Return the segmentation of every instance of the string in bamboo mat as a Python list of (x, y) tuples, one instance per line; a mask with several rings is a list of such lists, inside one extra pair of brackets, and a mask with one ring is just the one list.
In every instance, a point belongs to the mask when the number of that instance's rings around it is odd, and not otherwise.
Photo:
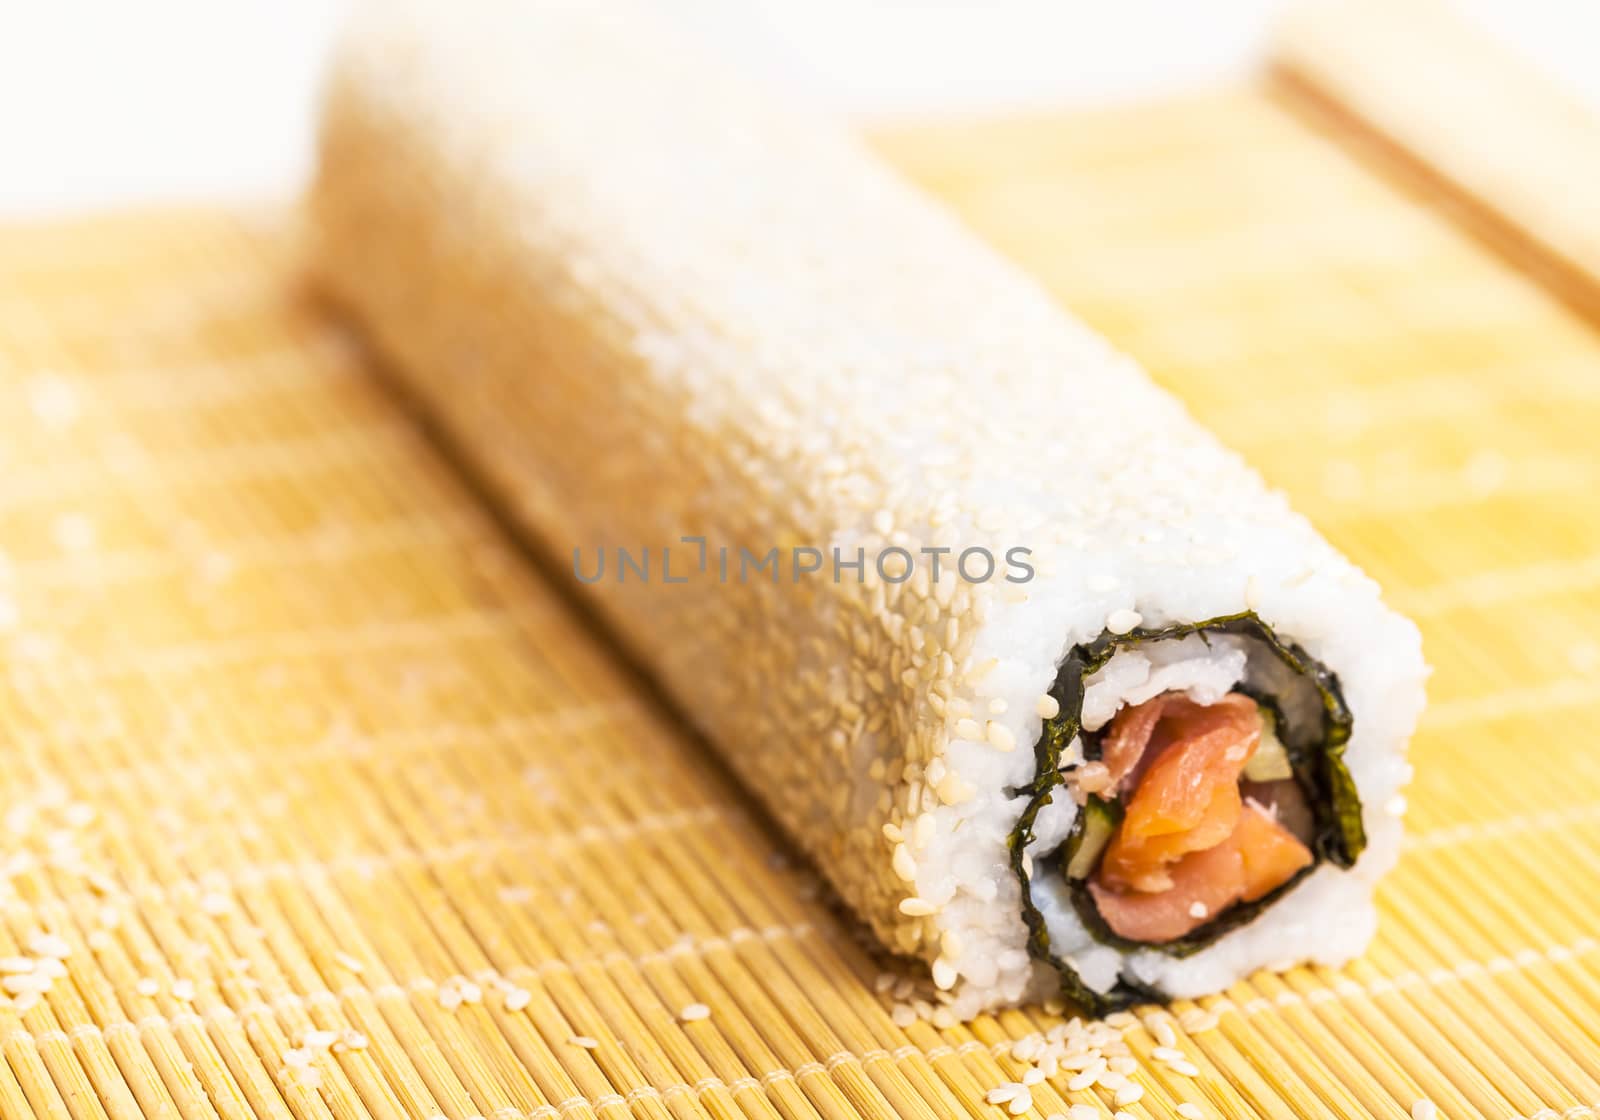
[[(10, 423), (0, 453), (3, 875), (0, 903), (0, 1117), (1004, 1117), (987, 1095), (1023, 1073), (1057, 1015), (1033, 1007), (942, 1030), (897, 1016), (874, 961), (705, 752), (679, 730), (536, 572), (306, 292), (293, 236), (279, 219), (174, 211), (0, 232), (0, 399)], [(1426, 1099), (1448, 1117), (1572, 1114), (1600, 1100), (1600, 972), (1591, 889), (1600, 871), (1600, 767), (1587, 739), (1595, 715), (1600, 528), (1581, 509), (1597, 465), (1586, 434), (1600, 417), (1600, 339), (1540, 290), (1256, 91), (1100, 113), (896, 133), (883, 147), (1182, 394), (1421, 620), (1438, 674), (1416, 753), (1411, 842), (1381, 896), (1384, 922), (1373, 952), (1349, 967), (1257, 975), (1218, 997), (1118, 1022), (1139, 1093), (1130, 1116), (1399, 1117)], [(1064, 1072), (1031, 1086), (1032, 1113), (1113, 1112), (1115, 1097)], [(1171, 1039), (1194, 1072), (1156, 1052)]]

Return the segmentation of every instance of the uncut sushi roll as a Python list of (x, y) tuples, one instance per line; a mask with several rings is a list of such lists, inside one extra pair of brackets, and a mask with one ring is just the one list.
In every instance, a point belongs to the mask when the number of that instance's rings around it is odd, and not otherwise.
[(1337, 963), (1360, 951), (1374, 929), (1373, 885), (1397, 857), (1407, 741), (1424, 701), (1417, 629), (1382, 604), (1378, 588), (1143, 373), (839, 129), (783, 102), (693, 49), (638, 8), (609, 3), (373, 4), (347, 35), (329, 88), (314, 199), (324, 280), (541, 548), (555, 574), (592, 605), (890, 951), (926, 961), (944, 1018), (1060, 993), (1091, 1010), (1216, 990), (1257, 967), (1301, 958)]

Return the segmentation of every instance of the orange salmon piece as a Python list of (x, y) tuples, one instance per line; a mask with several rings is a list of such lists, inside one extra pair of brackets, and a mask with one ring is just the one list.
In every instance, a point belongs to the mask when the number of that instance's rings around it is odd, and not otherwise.
[(1305, 844), (1273, 816), (1248, 802), (1228, 843), (1240, 852), (1243, 865), (1242, 901), (1253, 901), (1271, 892), (1312, 862), (1312, 854)]
[[(1207, 707), (1177, 695), (1155, 698), (1146, 705), (1162, 705), (1145, 749), (1159, 752), (1148, 762), (1125, 806), (1124, 816), (1101, 861), (1098, 877), (1108, 888), (1151, 893), (1173, 889), (1172, 866), (1189, 854), (1218, 846), (1231, 835), (1240, 818), (1242, 802), (1237, 785), (1243, 769), (1260, 741), (1261, 720), (1254, 700), (1236, 692)], [(1141, 726), (1148, 717), (1132, 716)]]
[[(1186, 855), (1170, 868), (1171, 888), (1157, 892), (1121, 891), (1104, 886), (1097, 875), (1087, 886), (1102, 918), (1116, 935), (1143, 943), (1158, 944), (1182, 937), (1240, 899), (1244, 877), (1243, 862), (1237, 849), (1226, 843)], [(1198, 916), (1193, 908), (1198, 902), (1205, 910)]]
[(1236, 828), (1221, 844), (1183, 856), (1169, 870), (1172, 887), (1158, 892), (1122, 891), (1106, 886), (1097, 875), (1088, 885), (1102, 918), (1116, 935), (1136, 941), (1157, 944), (1183, 937), (1236, 903), (1254, 901), (1274, 890), (1311, 862), (1311, 851), (1269, 814), (1252, 803), (1242, 807)]

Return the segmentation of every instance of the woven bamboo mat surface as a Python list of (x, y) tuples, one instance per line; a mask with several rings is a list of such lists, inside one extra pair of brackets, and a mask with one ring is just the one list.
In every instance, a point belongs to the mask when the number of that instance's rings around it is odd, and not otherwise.
[[(547, 583), (307, 291), (289, 219), (191, 210), (0, 231), (0, 758), (0, 968), (11, 996), (0, 1004), (0, 1117), (601, 1117), (823, 1120), (1004, 1116), (984, 1095), (1026, 1068), (1009, 1051), (1060, 1017), (1028, 1008), (950, 1029), (894, 1025), (874, 959), (740, 793)], [(1580, 1115), (1600, 1100), (1600, 754), (1593, 750), (1600, 659), (1599, 334), (1416, 197), (1397, 191), (1260, 90), (1113, 111), (897, 132), (882, 147), (1189, 400), (1420, 619), (1437, 673), (1416, 756), (1409, 848), (1382, 892), (1383, 928), (1370, 954), (1348, 967), (1259, 975), (1210, 1000), (1218, 1026), (1177, 1032), (1197, 1078), (1152, 1059), (1154, 1009), (1126, 1029), (1146, 1093), (1127, 1113), (1165, 1119), (1188, 1101), (1219, 1117), (1401, 1117), (1426, 1098), (1447, 1118)], [(1113, 1110), (1105, 1091), (1069, 1092), (1065, 1074), (1032, 1088), (1036, 1114)]]

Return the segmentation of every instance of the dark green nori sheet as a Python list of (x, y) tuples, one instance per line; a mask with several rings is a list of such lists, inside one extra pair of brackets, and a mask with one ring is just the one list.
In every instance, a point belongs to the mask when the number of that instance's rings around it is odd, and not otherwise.
[[(1035, 779), (1020, 791), (1031, 795), (1009, 839), (1012, 868), (1020, 882), (1031, 955), (1050, 964), (1059, 973), (1063, 997), (1081, 1006), (1089, 1014), (1102, 1015), (1137, 1002), (1163, 1000), (1162, 992), (1125, 976), (1107, 993), (1097, 993), (1085, 985), (1072, 967), (1052, 953), (1044, 920), (1033, 902), (1023, 860), (1037, 815), (1065, 782), (1058, 768), (1061, 755), (1078, 733), (1086, 681), (1122, 647), (1195, 634), (1231, 634), (1259, 640), (1296, 673), (1310, 680), (1320, 695), (1324, 713), (1322, 741), (1295, 747), (1286, 742), (1296, 777), (1304, 789), (1315, 816), (1315, 860), (1350, 868), (1366, 844), (1359, 795), (1342, 758), (1353, 724), (1336, 676), (1296, 645), (1283, 642), (1251, 611), (1195, 623), (1103, 636), (1091, 643), (1074, 647), (1065, 658), (1050, 693), (1059, 705), (1058, 715), (1046, 722), (1035, 748)], [(1095, 939), (1125, 949), (1152, 949), (1181, 957), (1189, 955), (1251, 920), (1290, 889), (1315, 867), (1315, 863), (1256, 902), (1233, 906), (1182, 940), (1152, 945), (1120, 939), (1107, 928), (1083, 883), (1067, 884), (1074, 907)], [(1063, 844), (1062, 868), (1081, 835), (1082, 813)], [(1275, 698), (1251, 693), (1257, 701), (1277, 711)]]

